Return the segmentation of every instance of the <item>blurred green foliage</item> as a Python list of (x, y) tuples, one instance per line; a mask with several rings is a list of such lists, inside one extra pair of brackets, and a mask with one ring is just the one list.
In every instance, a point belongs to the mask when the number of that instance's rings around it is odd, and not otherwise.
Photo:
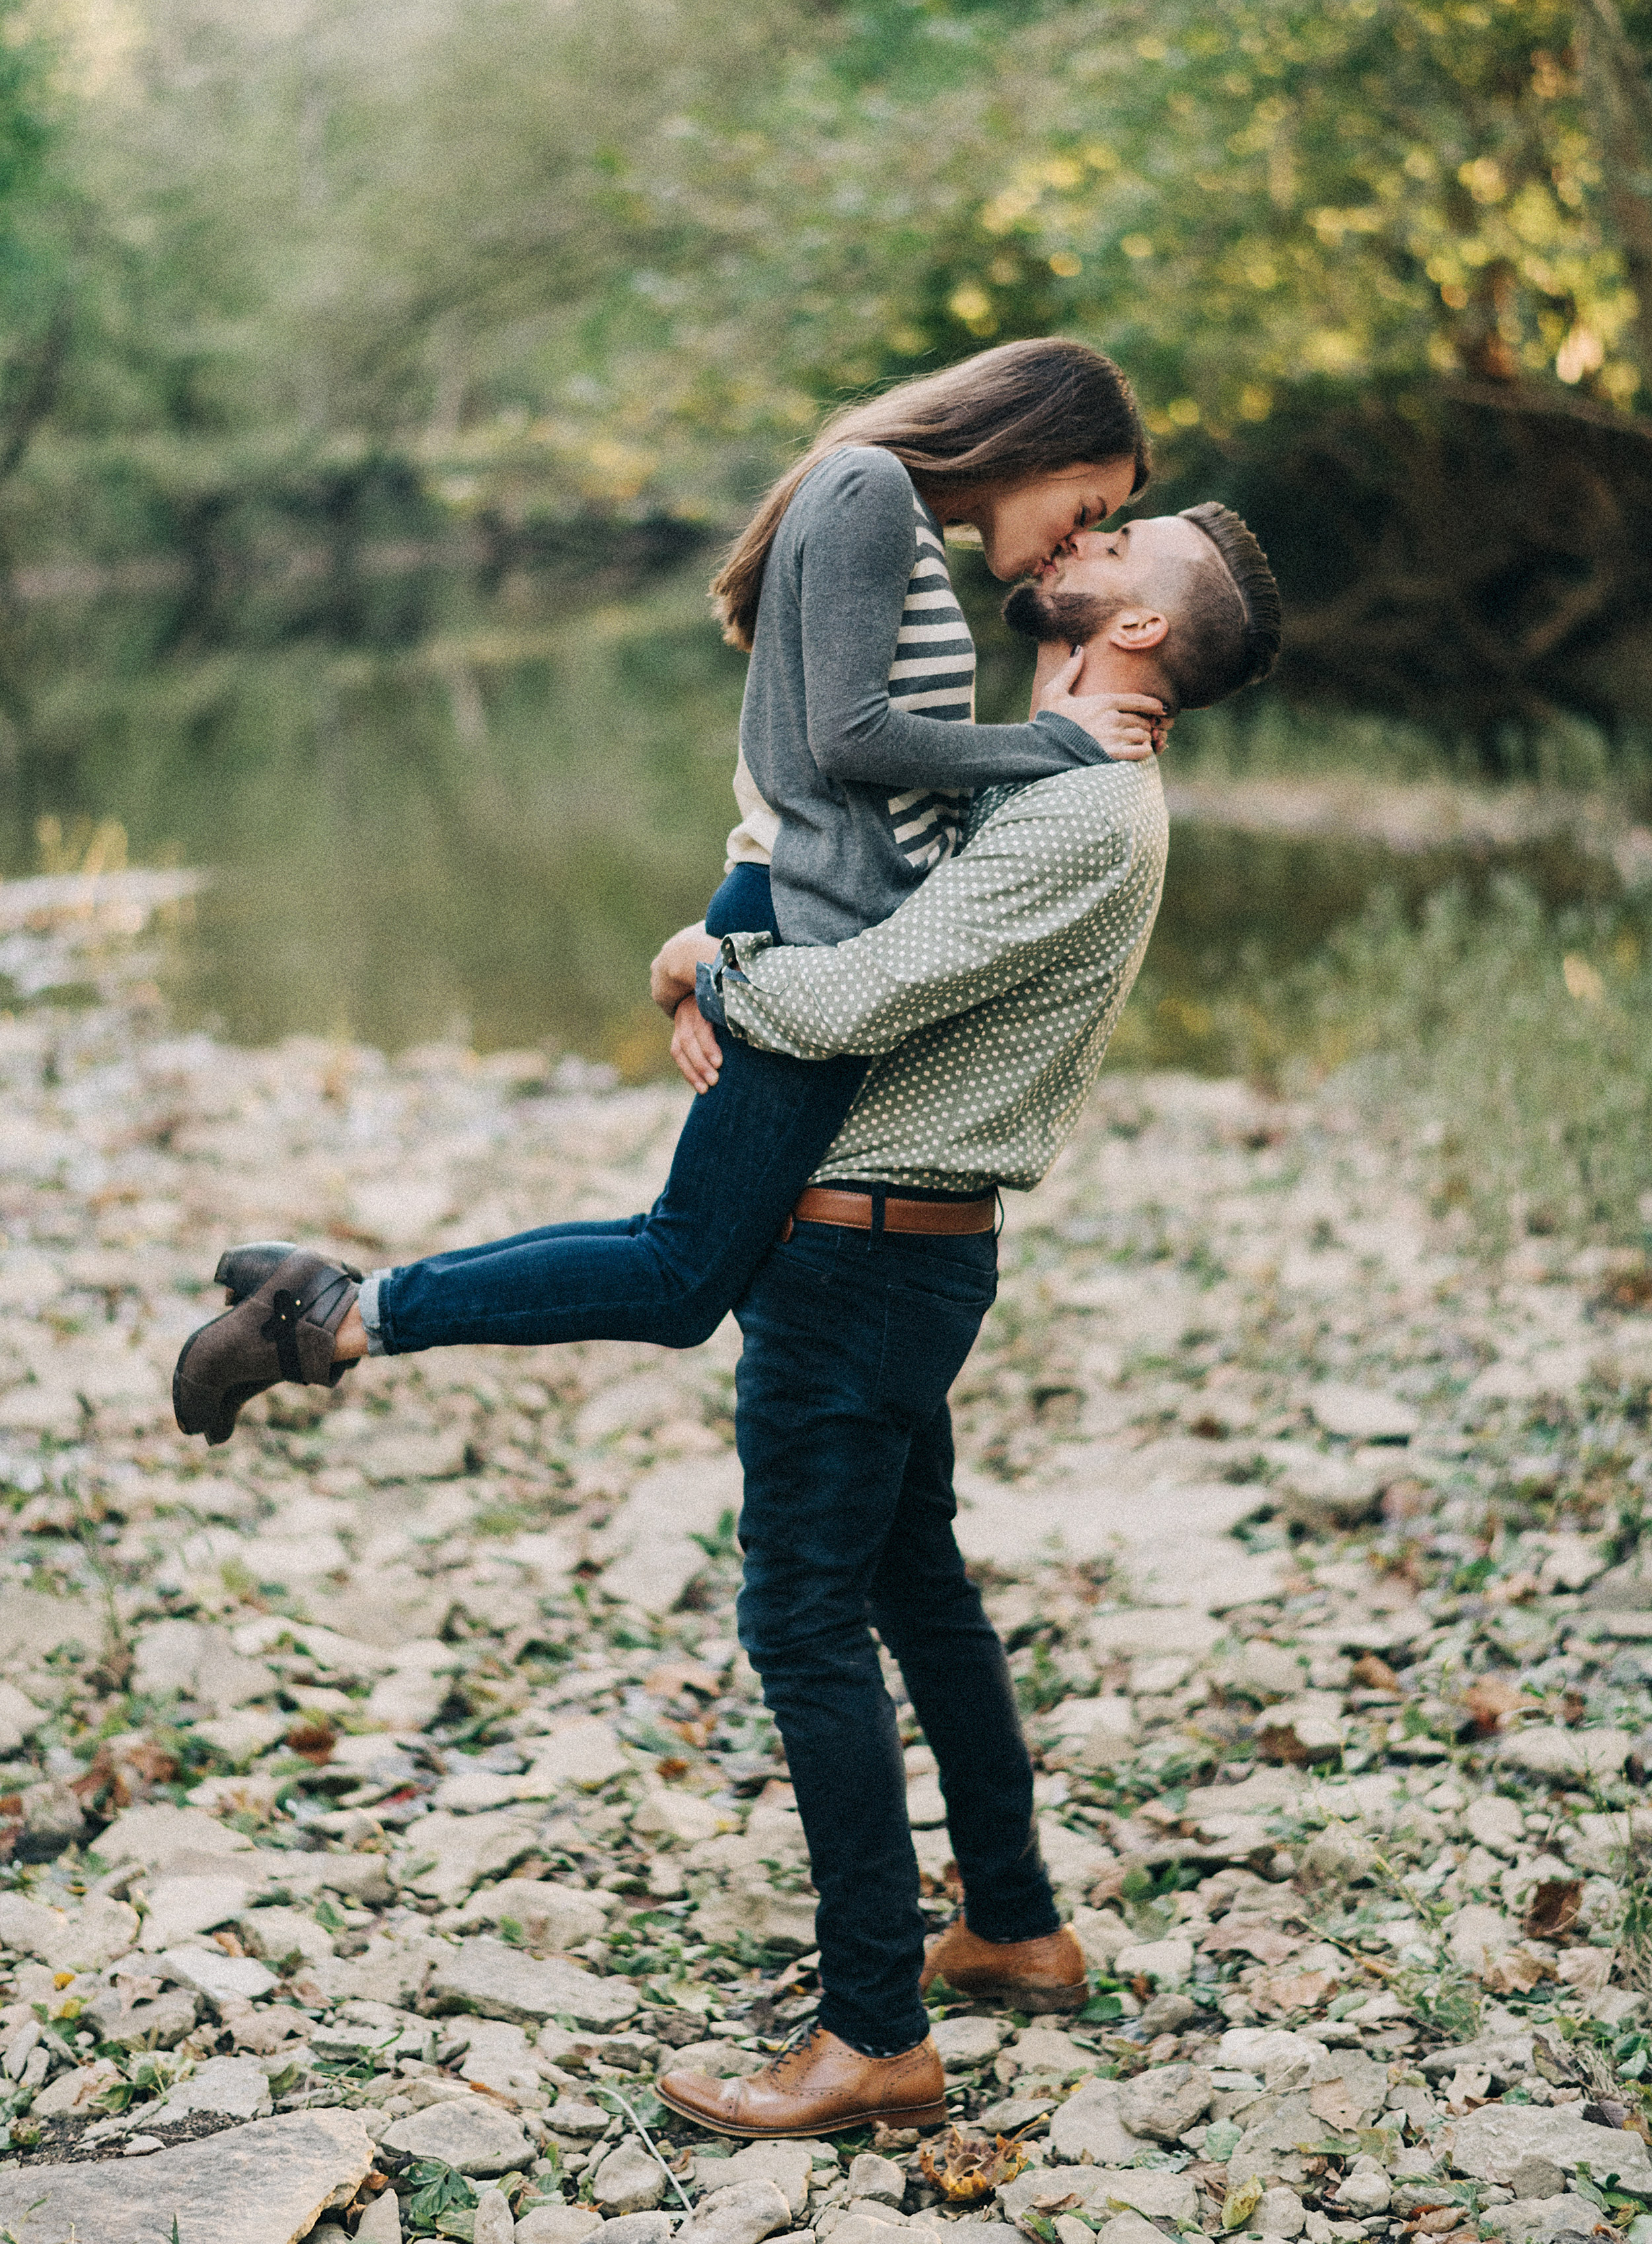
[[(588, 10), (531, 0), (357, 0), (270, 12), (228, 0), (139, 0), (118, 17), (99, 0), (58, 0), (85, 321), (58, 424), (65, 437), (232, 443), (245, 470), (260, 446), (410, 447), (452, 507), (665, 506), (724, 517), (834, 397), (1014, 335), (1060, 328), (1102, 341), (1135, 373), (1161, 438), (1256, 430), (1290, 392), (1472, 375), (1627, 407), (1641, 387), (1633, 299), (1608, 218), (1570, 6), (1555, 0), (868, 0), (844, 7), (773, 0), (620, 0)], [(13, 133), (21, 168), (0, 169), (4, 208), (29, 190), (25, 139)]]
[[(1012, 336), (1058, 328), (1108, 347), (1136, 378), (1161, 452), (1154, 505), (1216, 495), (1245, 507), (1279, 557), (1292, 625), (1283, 686), (1474, 737), (1486, 770), (1534, 770), (1532, 740), (1561, 707), (1610, 729), (1652, 718), (1642, 632), (1652, 593), (1652, 449), (1638, 429), (1652, 330), (1631, 282), (1652, 274), (1652, 112), (1635, 42), (1652, 49), (1652, 0), (0, 0), (0, 570), (168, 558), (179, 572), (179, 638), (219, 645), (303, 609), (343, 638), (388, 605), (357, 583), (363, 552), (468, 541), (491, 564), (572, 542), (611, 570), (721, 535), (833, 401)], [(0, 706), (26, 730), (37, 682), (0, 616)]]

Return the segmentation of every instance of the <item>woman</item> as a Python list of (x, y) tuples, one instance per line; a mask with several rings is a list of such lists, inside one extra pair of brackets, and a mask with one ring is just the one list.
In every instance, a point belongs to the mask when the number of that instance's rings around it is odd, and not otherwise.
[[(837, 413), (802, 461), (771, 488), (712, 586), (727, 638), (753, 655), (741, 717), (731, 867), (704, 923), (712, 934), (767, 929), (784, 942), (836, 942), (884, 919), (957, 844), (969, 789), (1154, 752), (1161, 705), (1141, 696), (1071, 696), (1079, 657), (1055, 674), (1029, 724), (973, 723), (974, 648), (945, 571), (943, 528), (965, 524), (979, 531), (988, 567), (1004, 582), (1027, 575), (1141, 490), (1148, 471), (1148, 445), (1128, 382), (1109, 359), (1084, 345), (1053, 338), (1005, 345)], [(173, 1375), (174, 1408), (182, 1430), (227, 1442), (242, 1402), (281, 1379), (332, 1385), (362, 1355), (484, 1342), (528, 1345), (609, 1337), (687, 1348), (706, 1340), (742, 1294), (848, 1112), (866, 1066), (858, 1057), (803, 1063), (728, 1041), (714, 1073), (680, 1036), (678, 1062), (697, 1089), (664, 1193), (650, 1211), (624, 1220), (552, 1226), (371, 1274), (280, 1242), (232, 1248), (217, 1267), (233, 1307), (190, 1336)]]

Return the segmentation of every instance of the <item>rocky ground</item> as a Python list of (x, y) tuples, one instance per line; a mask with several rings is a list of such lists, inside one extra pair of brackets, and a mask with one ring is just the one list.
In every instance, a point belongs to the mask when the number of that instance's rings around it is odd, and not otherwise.
[[(1093, 1970), (1087, 2009), (1059, 2021), (935, 2006), (958, 2126), (986, 2150), (887, 2135), (739, 2150), (677, 2123), (650, 2092), (661, 2062), (751, 2071), (811, 2009), (812, 1897), (782, 1756), (733, 1635), (732, 1328), (688, 1356), (632, 1347), (453, 1353), (365, 1366), (333, 1391), (280, 1389), (213, 1453), (173, 1428), (167, 1378), (227, 1241), (300, 1234), (378, 1261), (559, 1216), (628, 1212), (655, 1189), (682, 1109), (673, 1091), (616, 1089), (576, 1062), (299, 1044), (251, 1052), (170, 1033), (125, 916), (15, 887), (0, 917), (0, 970), (35, 999), (0, 1022), (0, 2232), (24, 2244), (464, 2236), (484, 2244), (755, 2244), (770, 2236), (895, 2244), (881, 2229), (1008, 2221), (1044, 2244), (1154, 2244), (1154, 2235), (1543, 2237), (1608, 2227), (1652, 2239), (1652, 2179), (1639, 2081), (1652, 2056), (1652, 1918), (1642, 1796), (1652, 1581), (1637, 1570), (1652, 1345), (1646, 1268), (1535, 1240), (1499, 1266), (1475, 1259), (1457, 1210), (1428, 1206), (1404, 1139), (1325, 1096), (1285, 1108), (1233, 1084), (1114, 1075), (1046, 1186), (1011, 1206), (1000, 1301), (959, 1387), (961, 1533), (1010, 1646), (1035, 1743), (1044, 1851)], [(911, 1816), (936, 1923), (956, 1905), (939, 1785), (910, 1725)]]

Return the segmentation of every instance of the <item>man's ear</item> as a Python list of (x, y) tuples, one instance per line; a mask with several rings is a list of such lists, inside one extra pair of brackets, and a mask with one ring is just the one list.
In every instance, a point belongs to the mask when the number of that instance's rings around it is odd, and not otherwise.
[(1104, 632), (1105, 641), (1124, 652), (1139, 654), (1151, 651), (1163, 643), (1169, 632), (1168, 620), (1161, 612), (1145, 607), (1127, 606), (1117, 611), (1108, 618)]

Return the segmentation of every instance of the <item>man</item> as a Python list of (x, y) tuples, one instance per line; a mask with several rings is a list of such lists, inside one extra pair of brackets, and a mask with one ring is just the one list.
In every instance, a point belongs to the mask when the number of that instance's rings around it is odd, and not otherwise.
[[(977, 798), (967, 847), (884, 923), (835, 947), (776, 947), (768, 936), (676, 936), (656, 962), (656, 996), (678, 1008), (673, 1049), (706, 1078), (717, 1057), (708, 1019), (762, 1048), (813, 1059), (848, 1051), (877, 1056), (844, 1125), (736, 1311), (746, 1341), (738, 1374), (737, 1443), (745, 1476), (740, 1632), (783, 1738), (817, 1890), (822, 1998), (815, 2026), (761, 2072), (740, 2082), (667, 2073), (659, 2089), (671, 2108), (722, 2132), (755, 2137), (820, 2133), (870, 2121), (929, 2126), (944, 2119), (944, 2078), (920, 1997), (929, 1980), (1030, 2011), (1078, 2009), (1087, 1997), (1082, 1957), (1057, 1916), (1032, 1823), (1032, 1774), (1005, 1657), (957, 1551), (947, 1396), (994, 1294), (996, 1194), (1037, 1183), (1072, 1132), (1147, 945), (1161, 888), (1168, 833), (1157, 768), (1152, 762), (1096, 766)], [(1006, 604), (1006, 618), (1040, 643), (1040, 677), (1083, 641), (1085, 691), (1158, 694), (1170, 712), (1216, 701), (1267, 673), (1279, 646), (1279, 599), (1260, 547), (1236, 515), (1213, 504), (1110, 533), (1087, 533)], [(925, 1957), (899, 1736), (868, 1621), (897, 1660), (939, 1770), (965, 1909)]]

